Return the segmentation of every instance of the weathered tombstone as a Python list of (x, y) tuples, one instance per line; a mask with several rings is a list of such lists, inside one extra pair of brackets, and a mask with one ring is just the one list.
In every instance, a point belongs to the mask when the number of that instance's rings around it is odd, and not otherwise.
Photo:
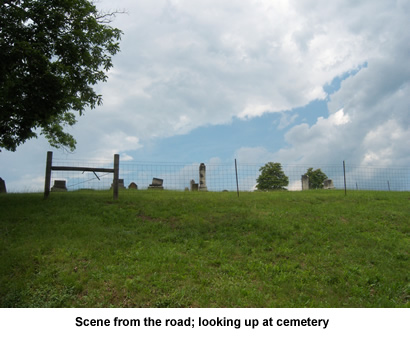
[[(118, 179), (118, 188), (121, 189), (126, 189), (126, 188), (124, 184), (124, 179)], [(110, 189), (113, 189), (113, 184), (112, 182)]]
[(332, 180), (330, 179), (328, 179), (324, 181), (324, 189), (333, 189), (335, 188)]
[(138, 190), (138, 185), (136, 183), (132, 182), (131, 182), (128, 187), (128, 189), (131, 189)]
[(309, 190), (309, 177), (306, 175), (302, 175), (301, 179), (302, 183), (302, 190)]
[(190, 183), (190, 190), (193, 191), (198, 191), (199, 187), (199, 185), (197, 182), (196, 184), (194, 180), (191, 180)]
[(184, 191), (187, 192), (189, 192), (189, 188), (187, 187), (185, 187)]
[(0, 193), (7, 193), (6, 185), (4, 180), (1, 177), (0, 179)]
[(208, 191), (206, 184), (206, 167), (204, 163), (201, 163), (199, 167), (199, 191)]
[(163, 179), (155, 178), (153, 178), (152, 182), (153, 183), (149, 185), (148, 189), (155, 189), (162, 190), (164, 189), (163, 184)]
[(54, 183), (53, 187), (51, 189), (52, 192), (62, 192), (67, 191), (66, 185), (66, 181), (64, 180), (55, 180)]

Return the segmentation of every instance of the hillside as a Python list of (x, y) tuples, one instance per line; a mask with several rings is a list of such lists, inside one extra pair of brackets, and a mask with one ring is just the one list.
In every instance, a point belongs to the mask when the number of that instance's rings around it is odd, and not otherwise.
[(159, 191), (137, 191), (121, 195), (115, 203), (110, 192), (86, 192), (52, 193), (47, 201), (39, 194), (1, 194), (0, 199), (0, 307), (309, 307), (409, 307), (409, 263), (410, 192), (367, 192), (349, 191), (347, 196), (341, 191), (274, 192), (270, 193), (241, 193), (239, 198), (233, 193), (202, 193)]

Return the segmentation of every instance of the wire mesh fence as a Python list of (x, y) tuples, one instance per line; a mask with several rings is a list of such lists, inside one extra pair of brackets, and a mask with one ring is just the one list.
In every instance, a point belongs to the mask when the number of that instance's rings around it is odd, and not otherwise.
[[(341, 163), (336, 165), (302, 165), (282, 164), (282, 169), (290, 182), (285, 188), (291, 191), (302, 190), (301, 177), (307, 172), (308, 168), (319, 169), (331, 180), (335, 189), (394, 191), (410, 191), (410, 168), (398, 167), (367, 167), (350, 165)], [(161, 189), (170, 190), (191, 190), (191, 180), (198, 184), (201, 179), (199, 169), (200, 163), (164, 163), (120, 161), (119, 174), (121, 193), (137, 188), (141, 190), (152, 188), (154, 179), (159, 179), (161, 183)], [(256, 189), (257, 179), (260, 173), (260, 169), (265, 163), (244, 164), (246, 163), (230, 163), (206, 163), (206, 187), (208, 191), (252, 191)], [(112, 189), (113, 173), (108, 173), (68, 171), (52, 171), (52, 184), (56, 181), (65, 181), (66, 187), (68, 191), (87, 189), (94, 190), (105, 190)], [(56, 159), (52, 161), (54, 166), (89, 167), (112, 167), (113, 163), (109, 161), (65, 160)]]

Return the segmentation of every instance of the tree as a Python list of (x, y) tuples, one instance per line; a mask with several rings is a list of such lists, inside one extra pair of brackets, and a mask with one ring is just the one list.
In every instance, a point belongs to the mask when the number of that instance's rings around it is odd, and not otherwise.
[(313, 168), (309, 168), (305, 174), (309, 177), (309, 189), (322, 189), (324, 186), (324, 182), (328, 177), (319, 169), (313, 170)]
[(268, 162), (258, 170), (261, 172), (257, 179), (257, 183), (256, 188), (259, 190), (284, 190), (286, 186), (288, 186), (289, 182), (288, 177), (284, 173), (282, 169), (281, 164), (279, 163)]
[(64, 126), (73, 126), (76, 122), (74, 111), (81, 116), (86, 108), (94, 108), (102, 103), (102, 97), (96, 93), (92, 87), (98, 82), (107, 80), (106, 72), (113, 66), (111, 57), (119, 51), (119, 42), (122, 32), (108, 25), (114, 15), (119, 12), (105, 13), (99, 12), (92, 1), (84, 0), (4, 0), (0, 7), (0, 147), (12, 151), (27, 140), (37, 136), (38, 131), (44, 135), (52, 146), (68, 148), (74, 151), (76, 142), (73, 136), (64, 131)]

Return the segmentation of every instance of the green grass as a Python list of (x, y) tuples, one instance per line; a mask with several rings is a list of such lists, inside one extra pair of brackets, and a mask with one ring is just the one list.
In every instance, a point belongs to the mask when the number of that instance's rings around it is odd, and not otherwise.
[(119, 201), (114, 202), (110, 192), (86, 192), (52, 193), (47, 201), (39, 194), (2, 194), (0, 198), (0, 307), (372, 307), (408, 307), (410, 298), (409, 251), (410, 192), (363, 192), (349, 191), (347, 196), (341, 191), (278, 192), (266, 193), (241, 193), (240, 198), (234, 193), (201, 193), (158, 191), (134, 191), (120, 194)]

